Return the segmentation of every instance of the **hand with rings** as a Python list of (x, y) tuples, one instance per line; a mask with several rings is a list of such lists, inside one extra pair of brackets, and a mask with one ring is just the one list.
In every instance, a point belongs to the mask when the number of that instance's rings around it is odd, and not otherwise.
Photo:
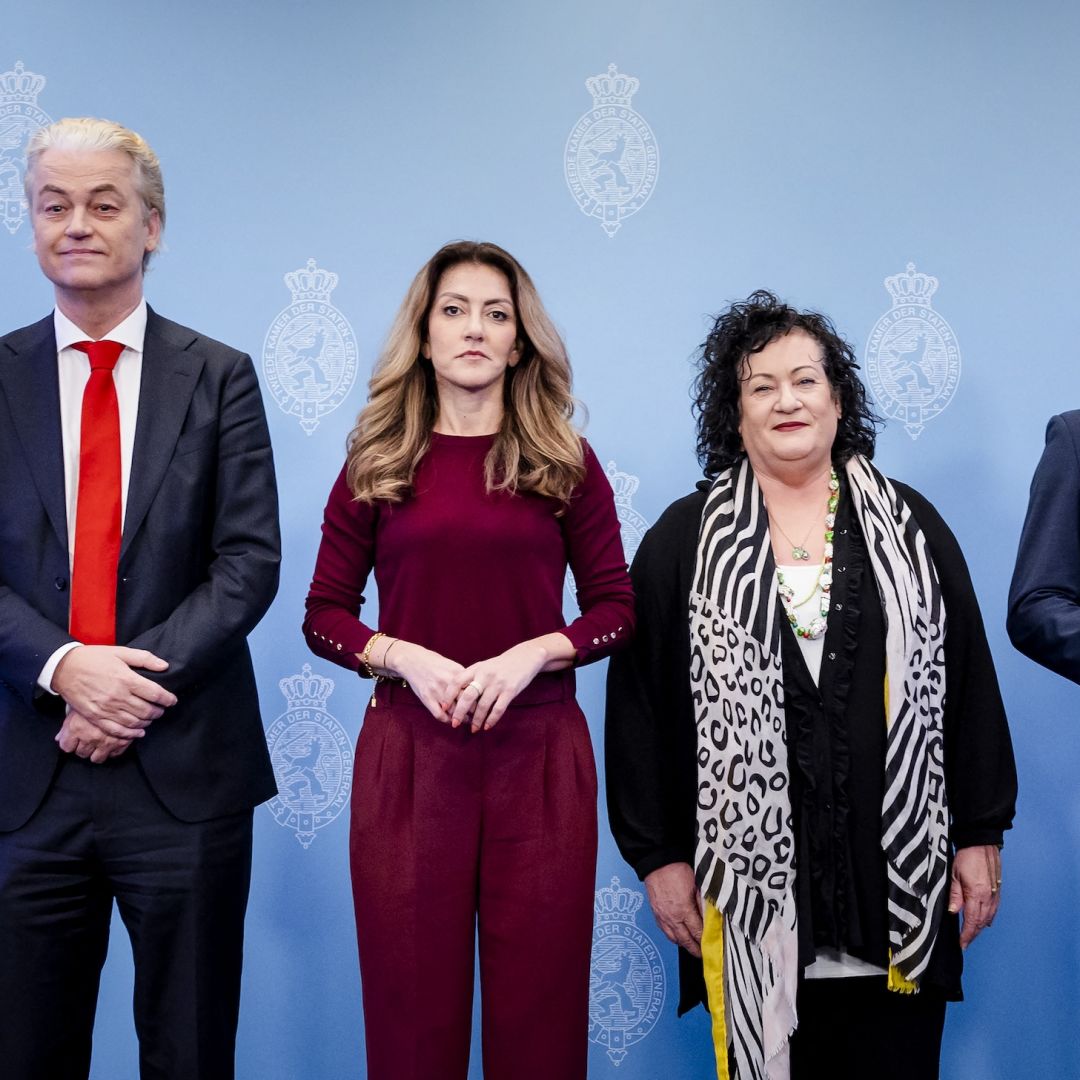
[[(459, 691), (455, 701), (448, 710), (452, 727), (458, 727), (475, 720), (478, 708), (480, 708), (484, 693), (484, 688), (476, 680), (469, 680)], [(483, 723), (477, 724), (473, 722), (473, 731), (479, 730), (483, 727)], [(487, 708), (490, 710), (490, 700)]]
[[(458, 692), (456, 698), (448, 710), (451, 726), (456, 728), (469, 721), (474, 715), (484, 693), (483, 687), (474, 680), (469, 680)], [(460, 712), (464, 705), (464, 713)]]
[(451, 720), (450, 712), (459, 693), (464, 673), (462, 665), (443, 656), (409, 641), (393, 639), (393, 669), (407, 681), (410, 688), (435, 719), (445, 723)]
[(949, 897), (949, 913), (962, 913), (963, 923), (959, 941), (965, 949), (981, 931), (992, 924), (1000, 905), (1002, 872), (1000, 849), (994, 844), (959, 848), (954, 858)]
[(490, 659), (474, 664), (465, 670), (461, 677), (460, 690), (450, 718), (452, 726), (457, 727), (469, 721), (473, 733), (492, 728), (499, 722), (508, 706), (525, 687), (529, 685), (547, 661), (547, 652), (535, 641), (525, 641)]

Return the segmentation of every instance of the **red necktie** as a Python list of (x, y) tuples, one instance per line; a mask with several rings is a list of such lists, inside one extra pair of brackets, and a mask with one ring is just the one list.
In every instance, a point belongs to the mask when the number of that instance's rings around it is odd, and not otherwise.
[(119, 410), (112, 371), (124, 347), (117, 341), (76, 342), (73, 347), (87, 354), (90, 360), (91, 372), (82, 399), (79, 473), (71, 595), (70, 628), (71, 636), (85, 644), (114, 644), (116, 639), (116, 608), (117, 574), (121, 541), (121, 468)]

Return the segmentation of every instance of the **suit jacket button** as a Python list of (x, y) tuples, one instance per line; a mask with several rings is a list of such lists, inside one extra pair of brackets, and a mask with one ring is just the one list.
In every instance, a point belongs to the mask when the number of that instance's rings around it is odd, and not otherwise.
[(67, 590), (68, 586), (68, 579), (59, 576), (54, 579), (54, 585), (57, 590), (62, 592)]

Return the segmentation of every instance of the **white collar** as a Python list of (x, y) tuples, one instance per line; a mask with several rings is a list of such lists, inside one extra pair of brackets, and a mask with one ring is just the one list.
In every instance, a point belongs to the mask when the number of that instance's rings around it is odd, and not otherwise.
[[(117, 341), (133, 351), (141, 354), (143, 350), (147, 320), (147, 304), (143, 297), (136, 308), (117, 326), (102, 336), (102, 339)], [(58, 353), (78, 342), (87, 340), (89, 336), (56, 307), (54, 311), (54, 327)]]

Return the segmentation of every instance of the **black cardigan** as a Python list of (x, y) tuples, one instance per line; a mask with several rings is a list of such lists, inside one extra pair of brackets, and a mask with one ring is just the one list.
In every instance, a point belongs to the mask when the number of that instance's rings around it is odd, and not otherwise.
[[(794, 635), (785, 632), (783, 657), (793, 813), (800, 871), (796, 878), (800, 931), (800, 967), (812, 961), (817, 945), (834, 944), (883, 967), (887, 965), (887, 899), (884, 858), (880, 848), (880, 810), (884, 776), (885, 728), (883, 720), (884, 628), (876, 586), (845, 487), (837, 514), (832, 599), (819, 686), (810, 678)], [(672, 504), (643, 540), (630, 570), (637, 598), (637, 629), (632, 649), (613, 658), (609, 667), (605, 735), (607, 801), (611, 828), (622, 855), (641, 878), (669, 862), (694, 862), (696, 823), (696, 735), (689, 680), (690, 651), (688, 606), (701, 518), (709, 485), (703, 481), (694, 493)], [(941, 580), (946, 612), (945, 770), (952, 843), (959, 847), (1001, 842), (1015, 811), (1016, 777), (1010, 737), (991, 655), (967, 567), (955, 538), (934, 508), (914, 490), (893, 480), (925, 534)], [(958, 916), (943, 913), (937, 944), (923, 982), (938, 986), (949, 999), (960, 998), (961, 953), (958, 943)], [(700, 961), (680, 949), (680, 1014), (706, 999)]]

